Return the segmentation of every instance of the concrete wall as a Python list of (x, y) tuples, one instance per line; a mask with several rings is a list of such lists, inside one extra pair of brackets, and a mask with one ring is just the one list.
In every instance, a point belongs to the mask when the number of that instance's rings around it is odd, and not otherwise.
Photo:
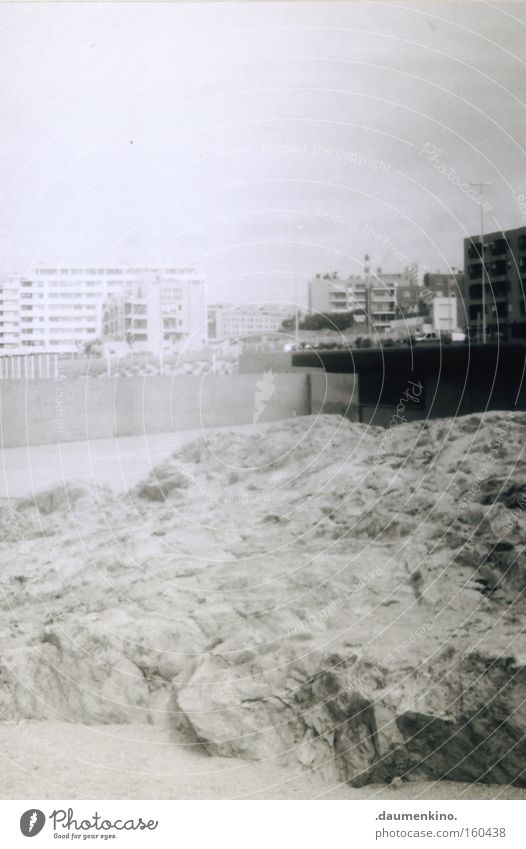
[(310, 407), (312, 414), (322, 413), (327, 414), (337, 414), (342, 415), (351, 420), (359, 421), (358, 390), (358, 376), (352, 373), (348, 374), (326, 373), (320, 370), (310, 373)]
[[(425, 402), (420, 410), (407, 399), (404, 403), (404, 407), (400, 411), (406, 421), (422, 420), (428, 418), (454, 417), (491, 410), (526, 410), (526, 385), (522, 385), (519, 393), (511, 392), (510, 388), (497, 380), (493, 387), (487, 375), (476, 375), (471, 377), (467, 386), (456, 375), (441, 375), (439, 379), (435, 376), (423, 376), (422, 381)], [(377, 426), (388, 427), (397, 411), (395, 406), (360, 405), (360, 421)], [(404, 397), (400, 394), (400, 401)]]
[(292, 368), (292, 354), (287, 352), (257, 352), (241, 355), (239, 359), (239, 372), (262, 374), (270, 369), (274, 373), (286, 372), (295, 374), (303, 373), (309, 376), (308, 389), (310, 400), (310, 410), (312, 414), (340, 414), (354, 421), (359, 421), (358, 390), (358, 377), (354, 374), (325, 372), (323, 369), (310, 366)]
[(262, 373), (271, 369), (274, 372), (292, 372), (292, 352), (252, 352), (239, 355), (239, 373)]
[[(102, 438), (218, 426), (251, 423), (254, 417), (256, 394), (261, 388), (258, 384), (263, 377), (259, 374), (193, 376), (71, 379), (54, 380), (40, 379), (23, 380), (13, 379), (0, 381), (0, 445), (5, 448), (19, 446)], [(274, 375), (259, 421), (269, 421), (310, 413), (307, 374), (289, 374)]]

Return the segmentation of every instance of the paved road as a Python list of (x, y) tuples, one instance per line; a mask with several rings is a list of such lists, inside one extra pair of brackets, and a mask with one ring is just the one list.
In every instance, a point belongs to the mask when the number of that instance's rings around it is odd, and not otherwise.
[[(185, 444), (200, 436), (202, 431), (197, 429), (185, 431), (135, 436), (4, 449), (0, 453), (0, 498), (16, 498), (29, 495), (61, 480), (81, 479), (89, 483), (107, 483), (117, 492), (125, 491), (147, 475), (151, 469), (178, 446)], [(216, 429), (252, 433), (254, 429), (251, 424)]]

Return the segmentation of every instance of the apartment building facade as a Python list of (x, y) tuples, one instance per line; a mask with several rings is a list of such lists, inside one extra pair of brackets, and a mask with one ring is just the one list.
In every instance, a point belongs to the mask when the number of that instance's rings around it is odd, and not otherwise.
[(104, 305), (102, 320), (102, 339), (104, 343), (120, 343), (119, 351), (147, 352), (160, 356), (180, 353), (184, 350), (198, 350), (207, 344), (207, 319), (205, 281), (195, 276), (195, 270), (184, 275), (158, 276), (152, 280), (129, 286), (123, 294), (116, 294), (107, 299)]
[(271, 333), (280, 330), (283, 321), (294, 315), (294, 305), (280, 304), (254, 304), (212, 304), (208, 309), (209, 339), (219, 341), (241, 339), (245, 339), (258, 334)]
[(526, 226), (515, 229), (485, 234), (483, 244), (480, 235), (468, 237), (464, 241), (465, 276), (463, 286), (463, 299), (466, 312), (467, 328), (471, 338), (481, 340), (484, 335), (484, 326), (487, 339), (503, 338), (507, 340), (526, 339)]
[(353, 312), (355, 321), (371, 331), (382, 331), (387, 329), (400, 311), (410, 303), (412, 299), (416, 300), (418, 293), (418, 287), (412, 270), (396, 273), (387, 273), (378, 268), (375, 274), (367, 273), (342, 279), (337, 273), (329, 274), (317, 274), (309, 283), (309, 307), (311, 311), (324, 314), (343, 312)]
[(17, 350), (20, 344), (22, 303), (20, 281), (18, 277), (11, 275), (0, 279), (0, 352)]
[(12, 274), (0, 280), (0, 353), (78, 353), (89, 343), (102, 336), (103, 306), (109, 299), (121, 297), (129, 290), (142, 284), (152, 285), (157, 280), (177, 281), (175, 288), (187, 288), (192, 292), (184, 301), (184, 311), (181, 325), (176, 320), (171, 334), (177, 338), (189, 332), (198, 332), (199, 320), (204, 326), (206, 339), (206, 304), (204, 279), (192, 268), (102, 267), (40, 267), (25, 275)]
[(423, 277), (420, 296), (423, 303), (429, 306), (436, 298), (455, 298), (456, 311), (453, 317), (456, 328), (465, 328), (467, 323), (467, 315), (463, 297), (464, 289), (464, 275), (463, 271), (453, 270), (449, 273), (439, 272), (426, 272)]

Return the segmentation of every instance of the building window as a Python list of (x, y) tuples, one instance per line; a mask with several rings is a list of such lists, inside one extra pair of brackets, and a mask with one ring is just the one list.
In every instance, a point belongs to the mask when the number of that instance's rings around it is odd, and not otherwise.
[(508, 246), (506, 240), (503, 238), (489, 242), (489, 249), (491, 254), (494, 255), (502, 254), (506, 252)]
[(506, 274), (507, 268), (507, 263), (503, 260), (499, 260), (501, 261), (492, 262), (488, 264), (488, 270), (494, 275), (501, 275)]
[(506, 318), (508, 314), (508, 306), (507, 302), (497, 302), (492, 308), (492, 314), (499, 318)]

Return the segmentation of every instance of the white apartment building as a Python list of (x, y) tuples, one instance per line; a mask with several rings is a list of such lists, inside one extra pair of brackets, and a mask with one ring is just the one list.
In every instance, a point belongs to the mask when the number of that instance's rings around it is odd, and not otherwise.
[(336, 312), (352, 312), (356, 323), (360, 323), (378, 330), (388, 326), (395, 316), (397, 306), (396, 295), (396, 285), (382, 282), (382, 278), (356, 276), (352, 276), (344, 280), (334, 275), (317, 275), (309, 284), (309, 307), (311, 311), (323, 314), (328, 314)]
[(16, 350), (20, 345), (21, 307), (21, 294), (22, 294), (19, 277), (10, 276), (0, 280), (0, 351)]
[(440, 336), (459, 332), (457, 317), (457, 300), (455, 296), (444, 297), (436, 295), (427, 306), (425, 314), (415, 315), (408, 315), (402, 318), (395, 319), (390, 325), (389, 336), (394, 339), (405, 339), (409, 336), (414, 336), (426, 332), (435, 332)]
[(352, 296), (349, 287), (349, 281), (340, 278), (337, 273), (332, 274), (318, 274), (309, 283), (309, 309), (313, 312), (324, 314), (335, 312), (346, 312), (350, 310), (350, 300)]
[(132, 352), (145, 351), (161, 356), (178, 353), (184, 350), (198, 350), (207, 343), (206, 300), (204, 280), (196, 277), (194, 272), (189, 276), (176, 275), (163, 277), (159, 276), (149, 282), (127, 287), (126, 293), (113, 295), (105, 302), (102, 320), (102, 336), (106, 349), (111, 349), (111, 343), (119, 343), (114, 349), (122, 353), (122, 343)]
[(82, 267), (40, 267), (25, 275), (10, 275), (0, 281), (0, 353), (75, 353), (83, 350), (85, 344), (102, 336), (102, 323), (103, 305), (110, 298), (125, 294), (130, 287), (165, 279), (190, 292), (184, 300), (184, 313), (181, 317), (182, 325), (175, 323), (173, 336), (196, 334), (206, 339), (206, 301), (203, 280), (192, 267), (172, 268)]
[(216, 304), (209, 306), (208, 311), (209, 339), (220, 341), (244, 338), (263, 333), (270, 333), (278, 331), (281, 327), (283, 321), (294, 315), (294, 305), (270, 304)]
[(457, 319), (457, 299), (454, 295), (447, 297), (439, 296), (435, 296), (432, 301), (430, 307), (430, 317), (432, 321), (434, 329), (440, 332), (455, 332), (459, 330)]
[(376, 274), (366, 274), (342, 279), (336, 274), (318, 274), (309, 282), (309, 307), (311, 311), (323, 314), (338, 312), (354, 312), (355, 323), (362, 323), (370, 329), (381, 330), (386, 329), (395, 318), (397, 311), (412, 299), (417, 297), (418, 291), (413, 272), (408, 270), (400, 273), (385, 273), (379, 268)]

